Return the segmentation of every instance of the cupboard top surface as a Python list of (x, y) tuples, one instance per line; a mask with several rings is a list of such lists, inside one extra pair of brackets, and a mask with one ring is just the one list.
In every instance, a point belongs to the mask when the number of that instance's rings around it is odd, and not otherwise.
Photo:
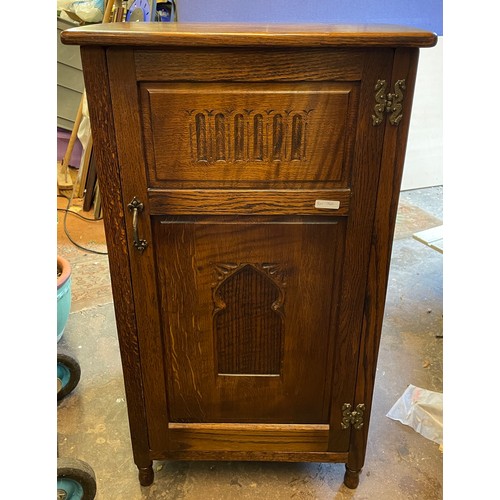
[(62, 33), (61, 39), (64, 44), (87, 45), (161, 46), (310, 46), (367, 47), (432, 47), (437, 43), (437, 37), (434, 33), (407, 26), (372, 24), (343, 25), (339, 24), (260, 24), (204, 23), (125, 23), (121, 22), (84, 26), (67, 30)]

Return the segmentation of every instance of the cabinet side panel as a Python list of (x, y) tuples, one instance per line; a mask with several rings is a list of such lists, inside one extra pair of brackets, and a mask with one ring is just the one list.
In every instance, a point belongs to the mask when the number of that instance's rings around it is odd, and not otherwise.
[[(144, 386), (147, 423), (151, 449), (163, 449), (167, 446), (165, 428), (168, 422), (161, 338), (159, 334), (159, 319), (154, 252), (151, 229), (149, 200), (147, 194), (147, 186), (139, 110), (139, 98), (135, 71), (133, 51), (128, 49), (115, 48), (106, 50), (111, 84), (111, 96), (113, 107), (113, 115), (118, 152), (120, 179), (122, 186), (122, 203), (128, 238), (128, 250), (130, 257), (130, 269), (133, 282), (133, 292), (136, 316), (141, 365), (141, 373)], [(134, 218), (129, 205), (135, 198), (143, 202), (143, 209), (136, 216), (137, 227), (134, 229)], [(149, 243), (144, 250), (140, 251), (135, 247), (133, 235)]]
[(144, 424), (146, 418), (142, 380), (136, 376), (140, 369), (139, 351), (128, 254), (127, 239), (121, 195), (121, 186), (112, 114), (111, 98), (105, 52), (101, 47), (82, 47), (81, 54), (90, 118), (92, 123), (93, 149), (96, 159), (98, 180), (101, 187), (102, 204), (115, 312), (124, 378), (130, 429), (135, 462), (140, 467), (145, 467), (149, 463), (147, 430)]
[(385, 129), (384, 148), (377, 199), (369, 266), (357, 378), (355, 404), (364, 403), (366, 408), (363, 428), (352, 434), (348, 465), (351, 470), (360, 470), (364, 464), (370, 416), (376, 373), (376, 365), (382, 328), (392, 247), (404, 161), (416, 75), (419, 49), (397, 49), (395, 55), (391, 88), (397, 80), (404, 79), (406, 83), (404, 102), (403, 117), (398, 126), (387, 124)]
[(352, 194), (347, 227), (343, 276), (345, 291), (340, 302), (340, 318), (339, 335), (335, 350), (330, 423), (331, 435), (329, 449), (333, 451), (345, 451), (349, 448), (350, 430), (341, 428), (342, 417), (342, 407), (344, 403), (352, 404), (355, 390), (355, 370), (358, 360), (363, 308), (372, 230), (382, 154), (384, 129), (373, 125), (372, 115), (375, 102), (375, 87), (378, 79), (390, 79), (394, 51), (387, 49), (366, 49), (365, 62), (360, 91), (360, 100), (354, 156), (352, 168), (351, 189)]

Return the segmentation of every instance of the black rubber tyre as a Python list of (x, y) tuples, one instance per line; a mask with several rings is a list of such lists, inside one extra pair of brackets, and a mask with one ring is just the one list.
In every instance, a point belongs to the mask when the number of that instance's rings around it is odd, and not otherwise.
[(77, 459), (65, 458), (58, 458), (57, 484), (58, 494), (58, 500), (93, 500), (96, 495), (97, 487), (95, 474), (92, 468), (85, 462)]
[(57, 401), (61, 400), (73, 391), (80, 381), (81, 373), (81, 369), (77, 360), (68, 354), (63, 352), (58, 352), (57, 357), (57, 368), (58, 382)]

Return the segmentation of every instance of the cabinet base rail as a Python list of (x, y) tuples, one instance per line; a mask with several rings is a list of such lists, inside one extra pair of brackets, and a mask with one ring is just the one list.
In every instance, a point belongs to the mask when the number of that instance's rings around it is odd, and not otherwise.
[(151, 451), (149, 465), (143, 466), (148, 461), (142, 462), (138, 469), (138, 475), (141, 486), (148, 486), (152, 484), (154, 480), (153, 460), (194, 461), (251, 461), (274, 462), (312, 462), (335, 463), (344, 463), (346, 469), (344, 477), (344, 483), (347, 488), (354, 489), (358, 486), (361, 469), (357, 470), (352, 469), (347, 465), (349, 454), (346, 452), (297, 452), (233, 451), (187, 451), (165, 452), (155, 452)]

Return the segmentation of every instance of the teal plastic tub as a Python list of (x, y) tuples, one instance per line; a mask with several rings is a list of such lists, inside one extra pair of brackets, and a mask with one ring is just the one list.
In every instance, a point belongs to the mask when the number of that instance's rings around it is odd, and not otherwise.
[(71, 307), (71, 267), (69, 261), (57, 255), (57, 341), (59, 342), (63, 334), (69, 315)]

